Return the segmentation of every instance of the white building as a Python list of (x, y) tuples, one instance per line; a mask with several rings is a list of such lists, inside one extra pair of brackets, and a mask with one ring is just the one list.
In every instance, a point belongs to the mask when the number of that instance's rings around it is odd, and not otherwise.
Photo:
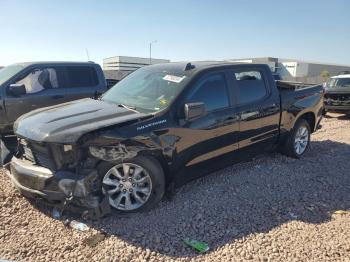
[(113, 56), (115, 57), (111, 57), (103, 59), (103, 70), (107, 70), (128, 71), (133, 71), (141, 67), (152, 64), (165, 63), (171, 62), (169, 61), (171, 60), (163, 59), (154, 59), (138, 57), (120, 56)]

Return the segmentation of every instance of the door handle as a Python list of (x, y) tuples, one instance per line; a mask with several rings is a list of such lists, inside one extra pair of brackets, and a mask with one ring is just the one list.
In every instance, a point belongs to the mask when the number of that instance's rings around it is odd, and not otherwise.
[(239, 120), (239, 116), (231, 116), (229, 117), (228, 117), (225, 119), (223, 121), (224, 124), (230, 124), (235, 122)]
[(50, 97), (53, 99), (60, 99), (65, 97), (62, 95), (55, 95)]

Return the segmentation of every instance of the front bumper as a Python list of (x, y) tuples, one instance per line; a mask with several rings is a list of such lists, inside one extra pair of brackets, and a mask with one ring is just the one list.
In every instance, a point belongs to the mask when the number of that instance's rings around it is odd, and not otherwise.
[(326, 92), (324, 98), (324, 103), (325, 111), (334, 112), (338, 112), (342, 113), (346, 112), (350, 112), (350, 93), (346, 92)]
[(50, 170), (46, 168), (34, 165), (31, 162), (13, 157), (9, 165), (9, 172), (6, 172), (15, 187), (19, 190), (21, 194), (31, 198), (41, 198), (46, 199), (50, 201), (63, 201), (67, 196), (57, 188), (57, 190), (48, 190), (48, 185), (52, 184), (56, 179), (54, 173)]
[(330, 112), (337, 112), (342, 113), (346, 112), (350, 113), (350, 105), (329, 105), (325, 104), (325, 111)]
[(35, 165), (30, 161), (13, 157), (8, 167), (9, 171), (7, 173), (13, 184), (20, 192), (20, 193), (29, 198), (44, 199), (54, 203), (62, 202), (72, 195), (74, 196), (75, 204), (89, 208), (95, 207), (98, 205), (100, 198), (96, 192), (97, 187), (96, 183), (98, 176), (96, 170), (82, 170), (81, 174), (77, 174), (71, 171), (63, 170), (59, 170), (54, 172), (47, 168)]

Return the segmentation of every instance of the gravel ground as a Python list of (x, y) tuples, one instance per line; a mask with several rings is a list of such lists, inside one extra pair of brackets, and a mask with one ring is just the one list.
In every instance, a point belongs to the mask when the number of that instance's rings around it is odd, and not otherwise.
[[(17, 193), (3, 173), (0, 171), (0, 219), (0, 259), (6, 259), (22, 261), (247, 261), (350, 261), (350, 119), (340, 115), (332, 114), (323, 121), (323, 128), (313, 135), (311, 147), (302, 160), (296, 160), (277, 154), (262, 156), (251, 162), (229, 167), (179, 188), (171, 201), (164, 201), (151, 212), (123, 217), (108, 217), (99, 222), (88, 222), (90, 229), (84, 233), (65, 227), (60, 221), (52, 219), (48, 209), (27, 200)], [(182, 239), (188, 237), (207, 242), (211, 248), (206, 254), (200, 254), (182, 244)], [(91, 239), (100, 239), (99, 243), (91, 243)], [(336, 210), (345, 210), (342, 214)], [(98, 234), (105, 231), (106, 235)]]

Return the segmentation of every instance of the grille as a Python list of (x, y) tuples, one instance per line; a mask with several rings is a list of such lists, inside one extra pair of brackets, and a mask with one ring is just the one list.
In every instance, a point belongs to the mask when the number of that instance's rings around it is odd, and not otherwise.
[(327, 104), (340, 105), (350, 105), (350, 94), (325, 94), (325, 100)]
[(20, 144), (23, 150), (23, 157), (28, 160), (40, 166), (53, 170), (55, 169), (55, 167), (54, 163), (50, 157), (50, 152), (48, 147), (44, 145), (42, 145), (38, 143), (29, 142), (25, 140), (21, 139)]

